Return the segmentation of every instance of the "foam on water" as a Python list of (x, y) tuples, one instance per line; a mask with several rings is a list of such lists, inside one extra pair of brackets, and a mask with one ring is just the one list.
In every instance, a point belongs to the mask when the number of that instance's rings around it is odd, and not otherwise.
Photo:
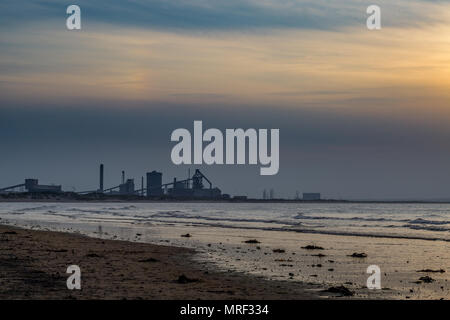
[(314, 204), (290, 203), (135, 203), (129, 204), (115, 203), (0, 203), (0, 218), (21, 221), (72, 223), (86, 223), (103, 221), (136, 225), (154, 222), (164, 223), (201, 225), (222, 228), (233, 228), (304, 232), (329, 234), (377, 237), (391, 237), (450, 241), (450, 204), (361, 204), (353, 203), (343, 204), (321, 203)]

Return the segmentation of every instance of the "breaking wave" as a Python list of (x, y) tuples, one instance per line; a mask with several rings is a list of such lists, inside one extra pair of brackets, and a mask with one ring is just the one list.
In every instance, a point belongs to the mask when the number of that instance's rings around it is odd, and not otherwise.
[(188, 224), (218, 228), (229, 228), (252, 229), (353, 236), (380, 237), (449, 241), (450, 223), (449, 215), (450, 207), (446, 206), (415, 207), (407, 206), (358, 206), (354, 205), (337, 207), (327, 204), (319, 206), (297, 205), (252, 205), (238, 204), (234, 205), (226, 204), (159, 203), (117, 204), (112, 203), (64, 204), (24, 205), (23, 203), (6, 205), (0, 209), (0, 214), (11, 214), (17, 219), (29, 219), (47, 221), (53, 221), (53, 217), (57, 217), (58, 224), (62, 221), (77, 221), (81, 223), (129, 223), (136, 225), (150, 223), (177, 224), (182, 225)]

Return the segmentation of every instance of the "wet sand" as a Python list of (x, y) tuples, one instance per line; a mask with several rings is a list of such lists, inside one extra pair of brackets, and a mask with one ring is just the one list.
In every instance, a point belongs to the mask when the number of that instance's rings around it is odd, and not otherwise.
[[(295, 282), (267, 280), (254, 276), (235, 272), (207, 271), (194, 259), (195, 253), (192, 249), (115, 240), (98, 239), (76, 234), (47, 231), (38, 231), (0, 225), (0, 299), (312, 299), (317, 298), (320, 287)], [(74, 264), (81, 268), (81, 290), (67, 290), (66, 281), (69, 275), (66, 271), (67, 267)], [(193, 282), (179, 281), (182, 274)]]
[[(352, 299), (426, 299), (437, 300), (450, 298), (450, 252), (448, 242), (401, 239), (360, 237), (356, 236), (337, 236), (318, 234), (307, 234), (272, 231), (210, 228), (186, 225), (182, 226), (154, 225), (135, 229), (132, 231), (142, 233), (140, 240), (146, 242), (157, 242), (155, 235), (159, 237), (163, 236), (170, 245), (192, 247), (202, 254), (196, 255), (200, 262), (208, 262), (222, 270), (238, 271), (272, 280), (279, 280), (318, 285), (323, 289), (344, 286), (353, 292)], [(372, 265), (380, 266), (381, 275), (381, 290), (368, 290), (367, 285), (368, 274), (366, 269)], [(191, 238), (180, 238), (181, 233), (189, 233)], [(420, 280), (423, 276), (432, 278), (431, 282)], [(307, 249), (309, 246), (317, 246), (323, 249)], [(256, 240), (260, 243), (246, 243), (250, 240)], [(330, 293), (320, 292), (322, 298)], [(353, 253), (365, 254), (361, 257)]]

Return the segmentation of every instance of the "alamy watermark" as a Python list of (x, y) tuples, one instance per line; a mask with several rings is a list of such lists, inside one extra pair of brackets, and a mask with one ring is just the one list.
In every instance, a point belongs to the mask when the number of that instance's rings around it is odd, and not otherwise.
[(71, 274), (68, 278), (66, 282), (67, 288), (70, 290), (81, 290), (81, 270), (79, 266), (77, 265), (71, 265), (67, 268), (66, 273)]
[(375, 265), (370, 265), (367, 269), (366, 273), (371, 274), (368, 278), (366, 284), (368, 289), (372, 289), (370, 290), (377, 289), (377, 290), (381, 289), (381, 270), (379, 266)]
[(377, 5), (369, 5), (371, 6), (367, 7), (366, 12), (369, 16), (366, 21), (366, 25), (369, 30), (380, 30), (381, 28), (381, 8)]
[(80, 30), (81, 28), (81, 10), (79, 6), (77, 5), (71, 5), (67, 7), (66, 12), (66, 13), (71, 15), (66, 19), (66, 26), (68, 30)]
[[(68, 30), (81, 30), (81, 8), (77, 5), (72, 4), (68, 6), (65, 13), (70, 15), (66, 21), (66, 26)], [(381, 30), (381, 9), (378, 5), (374, 5), (374, 4), (367, 7), (366, 12), (369, 16), (366, 21), (366, 25), (369, 30)]]
[[(211, 128), (203, 132), (203, 125), (202, 121), (194, 121), (193, 136), (189, 130), (181, 128), (174, 130), (171, 135), (171, 141), (178, 142), (173, 148), (171, 154), (171, 159), (174, 164), (178, 165), (183, 164), (232, 165), (236, 164), (241, 165), (247, 164), (247, 157), (249, 165), (261, 164), (260, 175), (274, 175), (278, 173), (279, 169), (279, 129), (270, 129), (270, 154), (269, 151), (269, 129), (263, 129), (256, 130), (251, 128), (244, 131), (244, 129), (225, 129), (225, 148), (224, 145), (224, 134), (219, 129)], [(203, 149), (204, 142), (208, 143)], [(193, 148), (193, 159), (192, 156), (192, 146)]]

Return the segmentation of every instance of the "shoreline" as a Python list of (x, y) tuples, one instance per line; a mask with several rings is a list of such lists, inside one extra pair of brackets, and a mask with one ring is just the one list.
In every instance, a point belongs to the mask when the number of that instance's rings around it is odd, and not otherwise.
[[(6, 257), (6, 265), (12, 265), (9, 271), (17, 273), (23, 267), (14, 260), (34, 259), (35, 263), (27, 266), (34, 272), (57, 274), (60, 278), (58, 286), (62, 286), (67, 295), (65, 269), (72, 264), (80, 265), (84, 276), (87, 263), (91, 283), (106, 282), (110, 277), (115, 284), (113, 287), (105, 285), (76, 299), (244, 299), (334, 299), (343, 295), (342, 291), (329, 290), (334, 288), (350, 290), (350, 299), (446, 299), (450, 298), (449, 273), (450, 253), (445, 249), (448, 242), (398, 237), (378, 237), (335, 234), (339, 231), (364, 231), (356, 228), (332, 230), (332, 234), (318, 233), (305, 233), (301, 228), (282, 228), (283, 220), (252, 219), (236, 224), (233, 219), (242, 220), (231, 210), (231, 220), (217, 225), (206, 221), (229, 211), (224, 206), (196, 205), (181, 207), (177, 205), (131, 205), (120, 203), (105, 205), (101, 203), (83, 205), (53, 204), (36, 204), (31, 207), (26, 204), (3, 205), (0, 224), (24, 229), (28, 234), (22, 238), (13, 233), (0, 233), (0, 259)], [(368, 266), (378, 266), (381, 271), (381, 286), (376, 291), (367, 288)], [(190, 294), (176, 291), (184, 290), (177, 281), (183, 275), (197, 281), (182, 284)], [(46, 266), (49, 255), (61, 263), (57, 266)], [(27, 284), (22, 281), (18, 286), (24, 292)], [(194, 212), (190, 215), (180, 214), (179, 210)], [(39, 299), (53, 299), (47, 294)], [(59, 247), (63, 243), (70, 243), (69, 247)], [(285, 211), (294, 216), (296, 210)], [(25, 274), (19, 272), (21, 278), (26, 279)], [(267, 229), (266, 220), (272, 224)], [(136, 252), (135, 247), (145, 248)], [(119, 291), (111, 294), (104, 291)], [(20, 300), (25, 297), (16, 294)], [(158, 291), (151, 286), (152, 281)]]
[[(1, 282), (0, 299), (156, 299), (178, 299), (182, 300), (203, 299), (211, 300), (218, 299), (228, 300), (241, 299), (272, 299), (295, 300), (318, 299), (323, 288), (316, 285), (308, 285), (303, 283), (278, 280), (268, 280), (251, 275), (236, 272), (206, 271), (199, 262), (194, 262), (195, 250), (185, 248), (115, 240), (107, 240), (76, 234), (62, 232), (29, 230), (0, 224), (0, 276)], [(66, 273), (67, 266), (75, 264), (80, 266), (82, 290), (67, 290), (66, 281), (70, 275)]]
[(66, 197), (56, 194), (43, 194), (36, 196), (27, 196), (23, 197), (7, 196), (0, 194), (0, 203), (26, 203), (31, 202), (54, 203), (114, 203), (128, 203), (132, 202), (143, 203), (240, 203), (265, 203), (269, 204), (278, 203), (320, 204), (407, 204), (450, 204), (450, 200), (346, 200), (330, 199), (312, 200), (290, 199), (276, 199), (266, 200), (249, 198), (245, 200), (237, 199), (196, 199), (182, 198), (152, 199), (135, 196), (130, 197), (124, 196), (105, 196), (104, 198), (84, 196), (74, 197)]

